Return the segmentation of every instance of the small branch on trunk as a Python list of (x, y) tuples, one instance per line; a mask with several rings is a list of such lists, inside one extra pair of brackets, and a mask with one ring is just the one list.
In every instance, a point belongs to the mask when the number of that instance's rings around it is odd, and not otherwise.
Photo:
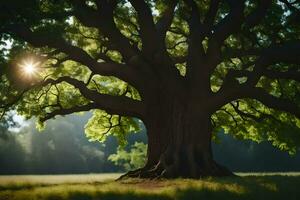
[(183, 41), (179, 41), (173, 45), (169, 47), (166, 48), (170, 50), (171, 49), (175, 49), (178, 45), (182, 44), (187, 43), (187, 40), (181, 40)]
[(145, 56), (153, 56), (154, 52), (158, 49), (159, 39), (158, 41), (158, 36), (153, 19), (152, 12), (150, 8), (144, 0), (129, 0), (129, 1), (136, 11), (137, 12), (139, 27), (140, 25), (140, 35), (142, 40), (143, 50)]
[(260, 0), (260, 1), (256, 9), (252, 13), (247, 16), (246, 15), (245, 21), (245, 25), (246, 23), (247, 29), (248, 29), (257, 25), (265, 16), (270, 6), (271, 6), (272, 0)]
[(239, 104), (235, 105), (232, 103), (229, 104), (234, 108), (234, 109), (236, 113), (240, 115), (242, 119), (247, 118), (253, 120), (258, 123), (260, 123), (264, 120), (267, 119), (271, 119), (277, 122), (281, 123), (281, 121), (277, 119), (273, 116), (265, 113), (259, 112), (256, 108), (255, 111), (261, 114), (258, 116), (257, 116), (253, 114), (251, 114), (247, 112), (245, 112), (239, 109)]
[(235, 122), (235, 126), (238, 127), (238, 123), (234, 115), (225, 109), (219, 109), (219, 110), (224, 112), (230, 116), (233, 120)]
[(239, 30), (241, 25), (242, 25), (244, 17), (243, 13), (244, 7), (244, 0), (240, 0), (236, 1), (232, 0), (226, 0), (230, 7), (230, 11), (229, 14), (225, 16), (223, 20), (222, 20), (215, 26), (213, 31), (212, 40), (214, 40), (220, 47), (223, 42), (230, 34), (234, 33), (238, 30)]
[(208, 12), (207, 12), (203, 23), (207, 28), (208, 33), (210, 34), (211, 30), (213, 26), (218, 9), (219, 5), (221, 1), (222, 0), (211, 0), (211, 1)]
[(99, 106), (95, 103), (91, 103), (86, 105), (80, 106), (75, 106), (71, 108), (62, 108), (54, 111), (50, 113), (48, 113), (43, 117), (39, 120), (42, 122), (44, 122), (48, 120), (53, 118), (58, 115), (66, 115), (78, 112), (88, 111), (92, 109), (97, 109), (98, 107)]
[(256, 48), (250, 49), (234, 49), (227, 47), (222, 53), (222, 60), (225, 59), (235, 58), (239, 58), (249, 56), (259, 56), (261, 54), (261, 50)]
[(184, 32), (184, 30), (180, 30), (180, 29), (174, 27), (170, 27), (170, 29), (168, 31), (174, 34), (180, 35), (186, 38), (188, 38), (189, 34), (188, 36), (188, 33)]
[(300, 84), (300, 71), (297, 71), (291, 70), (283, 72), (273, 70), (269, 70), (265, 69), (262, 71), (262, 75), (272, 79), (288, 79), (298, 81)]
[(157, 30), (160, 43), (165, 43), (166, 32), (168, 31), (171, 25), (174, 15), (174, 11), (176, 4), (177, 6), (178, 0), (168, 0), (167, 3), (167, 7), (160, 18), (155, 25)]

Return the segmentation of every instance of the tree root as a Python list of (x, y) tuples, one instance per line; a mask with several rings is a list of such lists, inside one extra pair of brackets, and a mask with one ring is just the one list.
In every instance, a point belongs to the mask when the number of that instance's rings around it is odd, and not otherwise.
[(165, 178), (169, 179), (176, 178), (188, 178), (197, 179), (211, 176), (216, 177), (235, 176), (232, 172), (225, 167), (216, 163), (215, 161), (212, 161), (209, 166), (211, 166), (209, 168), (205, 168), (198, 166), (198, 168), (197, 172), (199, 173), (195, 173), (185, 174), (178, 170), (178, 166), (172, 165), (166, 167), (160, 162), (156, 165), (149, 169), (150, 168), (145, 168), (145, 167), (130, 171), (123, 175), (118, 178), (117, 180), (124, 180), (130, 178), (156, 179)]
[(116, 180), (116, 181), (123, 180), (127, 178), (138, 178), (139, 176), (139, 175), (144, 168), (138, 168), (138, 169), (130, 171), (129, 171), (126, 173), (122, 175), (117, 179)]

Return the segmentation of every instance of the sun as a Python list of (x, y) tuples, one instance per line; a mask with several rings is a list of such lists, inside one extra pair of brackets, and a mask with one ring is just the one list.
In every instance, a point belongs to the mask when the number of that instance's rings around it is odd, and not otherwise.
[(36, 70), (35, 65), (32, 63), (26, 63), (26, 65), (24, 67), (24, 72), (28, 74), (33, 74)]
[(38, 65), (40, 64), (39, 62), (35, 62), (32, 60), (25, 60), (27, 61), (23, 61), (21, 64), (17, 65), (20, 67), (21, 71), (23, 74), (24, 75), (28, 77), (31, 77), (37, 74), (38, 70)]

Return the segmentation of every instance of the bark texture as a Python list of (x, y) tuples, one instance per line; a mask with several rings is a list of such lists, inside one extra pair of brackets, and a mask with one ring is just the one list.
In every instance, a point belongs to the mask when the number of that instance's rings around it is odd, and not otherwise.
[(143, 168), (129, 172), (121, 177), (122, 178), (128, 177), (151, 178), (175, 178), (179, 177), (188, 178), (199, 178), (207, 176), (230, 176), (234, 174), (224, 167), (218, 164), (214, 161), (211, 147), (212, 129), (210, 119), (210, 114), (204, 106), (203, 107), (193, 104), (193, 101), (183, 96), (180, 98), (169, 95), (165, 95), (165, 103), (161, 102), (154, 105), (150, 111), (152, 114), (150, 118), (146, 120), (146, 124), (148, 139), (147, 162)]

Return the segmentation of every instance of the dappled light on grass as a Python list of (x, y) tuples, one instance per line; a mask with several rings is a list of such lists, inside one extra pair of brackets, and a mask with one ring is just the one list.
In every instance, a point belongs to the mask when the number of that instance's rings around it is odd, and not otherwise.
[[(62, 182), (63, 176), (59, 176), (57, 184), (52, 180), (49, 184), (38, 182), (30, 182), (27, 178), (27, 182), (17, 181), (13, 184), (6, 184), (2, 180), (0, 190), (0, 199), (10, 199), (19, 200), (25, 197), (29, 199), (49, 200), (52, 199), (58, 200), (62, 199), (67, 200), (74, 200), (79, 199), (83, 200), (94, 199), (116, 199), (120, 200), (124, 199), (137, 200), (163, 200), (206, 199), (220, 199), (224, 200), (229, 199), (285, 199), (297, 199), (300, 194), (298, 187), (300, 184), (300, 177), (298, 173), (293, 176), (287, 176), (283, 175), (257, 176), (230, 177), (224, 178), (206, 178), (199, 180), (182, 179), (166, 180), (151, 180), (129, 179), (118, 182), (101, 178), (101, 175), (96, 175), (98, 179), (89, 180), (79, 176), (80, 180), (73, 182)], [(107, 179), (110, 176), (104, 175)]]

